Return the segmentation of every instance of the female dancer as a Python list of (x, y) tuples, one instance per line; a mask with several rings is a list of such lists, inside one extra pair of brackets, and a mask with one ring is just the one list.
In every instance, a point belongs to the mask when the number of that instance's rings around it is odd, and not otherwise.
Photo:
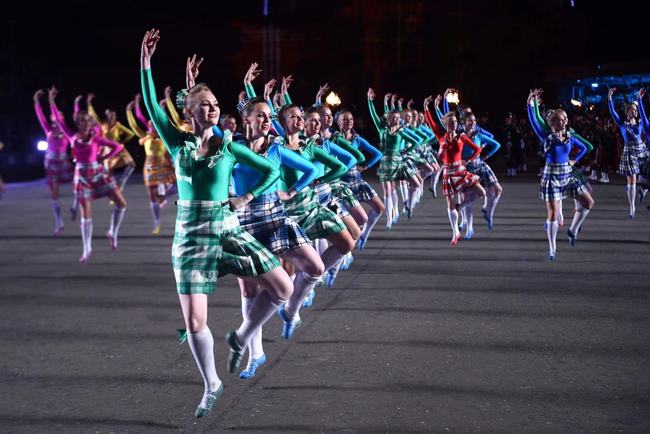
[[(126, 109), (127, 119), (130, 127), (139, 138), (139, 142), (144, 148), (146, 157), (143, 168), (143, 180), (148, 193), (153, 220), (153, 226), (152, 235), (159, 235), (161, 227), (160, 220), (160, 209), (165, 203), (167, 194), (172, 188), (176, 181), (173, 165), (170, 160), (169, 155), (160, 137), (150, 121), (143, 117), (139, 108), (142, 95), (138, 94), (133, 101), (128, 104)], [(146, 132), (139, 127), (133, 112), (134, 106), (141, 122), (145, 120), (147, 127)]]
[[(41, 96), (45, 95), (45, 91), (38, 89), (33, 97), (35, 112), (42, 129), (45, 133), (48, 146), (44, 161), (46, 178), (50, 190), (52, 201), (52, 209), (55, 219), (55, 225), (54, 236), (59, 236), (64, 229), (64, 224), (61, 215), (61, 208), (59, 202), (59, 183), (68, 182), (72, 179), (73, 169), (68, 156), (67, 152), (70, 142), (58, 127), (55, 122), (48, 122), (43, 112), (40, 102)], [(71, 209), (74, 218), (77, 208), (74, 203)], [(72, 200), (76, 203), (76, 198)]]
[[(446, 130), (436, 124), (428, 109), (432, 96), (425, 98), (424, 105), (425, 119), (434, 133), (440, 145), (439, 156), (443, 166), (442, 170), (443, 192), (447, 202), (449, 219), (452, 227), (452, 238), (450, 245), (455, 246), (461, 237), (458, 228), (458, 209), (470, 204), (477, 197), (482, 197), (486, 194), (479, 182), (479, 177), (473, 174), (468, 173), (461, 159), (463, 147), (468, 146), (474, 149), (474, 152), (468, 161), (475, 159), (480, 154), (481, 148), (473, 142), (465, 134), (458, 134), (457, 130), (458, 122), (455, 114), (451, 111), (444, 115), (443, 120)], [(438, 107), (442, 97), (437, 95), (434, 106)]]
[(354, 127), (354, 118), (352, 112), (347, 109), (342, 109), (337, 112), (336, 119), (340, 132), (335, 133), (335, 136), (339, 134), (353, 146), (370, 154), (372, 157), (363, 164), (358, 164), (347, 172), (341, 179), (350, 188), (358, 201), (369, 204), (370, 208), (367, 214), (368, 219), (359, 238), (357, 246), (359, 250), (363, 250), (370, 234), (375, 225), (385, 210), (384, 204), (374, 190), (367, 182), (363, 180), (361, 173), (377, 164), (384, 154), (362, 137), (355, 132)]
[[(546, 118), (552, 132), (549, 136), (535, 118), (532, 100), (538, 96), (532, 91), (527, 106), (527, 111), (531, 125), (538, 138), (544, 142), (544, 148), (546, 155), (546, 162), (542, 175), (540, 186), (540, 198), (546, 201), (547, 209), (547, 234), (549, 242), (549, 259), (554, 261), (556, 254), (556, 239), (558, 227), (557, 216), (562, 201), (569, 191), (580, 204), (576, 209), (571, 226), (568, 233), (570, 243), (575, 247), (577, 233), (594, 203), (592, 198), (585, 186), (577, 182), (571, 174), (571, 167), (587, 153), (587, 147), (567, 130), (568, 118), (564, 110), (551, 111)], [(570, 159), (570, 154), (574, 146), (579, 150), (574, 159)]]
[[(112, 141), (123, 144), (127, 142), (136, 135), (134, 132), (120, 123), (117, 119), (116, 112), (110, 109), (105, 109), (105, 121), (101, 122), (92, 104), (95, 95), (91, 93), (87, 97), (87, 108), (88, 112), (101, 126), (102, 135)], [(117, 156), (110, 158), (105, 158), (104, 163), (110, 174), (114, 176), (119, 188), (123, 192), (127, 181), (135, 169), (135, 161), (124, 145), (122, 150)]]
[[(275, 257), (247, 232), (240, 228), (234, 209), (239, 208), (258, 196), (276, 180), (279, 174), (274, 165), (242, 145), (232, 142), (230, 131), (216, 136), (212, 127), (217, 125), (220, 111), (216, 98), (207, 86), (199, 84), (180, 94), (179, 102), (183, 103), (185, 116), (192, 121), (193, 133), (182, 133), (174, 127), (165, 111), (158, 105), (151, 69), (151, 59), (159, 40), (159, 30), (153, 29), (145, 33), (141, 48), (141, 75), (143, 99), (153, 123), (174, 161), (179, 190), (176, 231), (172, 248), (172, 261), (183, 315), (188, 331), (188, 343), (204, 381), (205, 390), (194, 416), (202, 417), (208, 414), (223, 391), (223, 386), (217, 374), (214, 359), (212, 334), (207, 326), (207, 295), (214, 291), (218, 276), (232, 273), (261, 285), (265, 290), (259, 294), (249, 312), (249, 320), (243, 322), (237, 330), (229, 332), (225, 337), (230, 348), (228, 371), (232, 373), (239, 364), (255, 330), (267, 321), (292, 292), (292, 282)], [(228, 199), (228, 190), (233, 167), (238, 161), (261, 171), (264, 175), (252, 190), (241, 196)]]
[[(405, 179), (409, 181), (413, 190), (420, 185), (417, 175), (417, 170), (406, 164), (400, 151), (403, 147), (406, 154), (414, 144), (410, 138), (403, 130), (400, 125), (400, 114), (395, 111), (389, 111), (387, 125), (383, 126), (374, 106), (375, 91), (370, 87), (367, 94), (370, 114), (376, 129), (380, 137), (382, 156), (379, 164), (378, 175), (384, 191), (384, 201), (387, 212), (387, 228), (390, 229), (398, 214), (398, 204), (394, 202), (397, 197), (395, 186), (395, 180)], [(404, 146), (405, 142), (409, 143), (408, 147)]]
[(49, 101), (52, 115), (58, 127), (69, 140), (76, 163), (75, 168), (74, 184), (75, 194), (80, 203), (82, 212), (81, 227), (83, 246), (83, 252), (79, 262), (85, 263), (90, 259), (92, 248), (92, 199), (108, 196), (115, 204), (112, 214), (110, 228), (107, 234), (110, 246), (114, 251), (117, 247), (118, 233), (126, 208), (126, 201), (115, 181), (98, 161), (99, 152), (105, 147), (113, 150), (105, 158), (111, 158), (117, 155), (122, 149), (122, 145), (97, 135), (95, 129), (95, 122), (92, 116), (84, 111), (79, 111), (75, 116), (76, 134), (66, 126), (62, 116), (56, 105), (55, 98), (59, 91), (53, 86), (49, 91)]
[[(284, 203), (287, 214), (297, 222), (310, 239), (326, 239), (333, 244), (320, 255), (326, 271), (345, 255), (353, 249), (355, 241), (344, 223), (334, 212), (320, 203), (314, 188), (307, 188)], [(301, 109), (293, 103), (283, 106), (277, 116), (286, 135), (280, 142), (288, 149), (299, 154), (313, 163), (318, 162), (331, 169), (316, 182), (327, 183), (342, 176), (348, 170), (344, 164), (316, 145), (318, 138), (310, 138), (305, 141), (299, 137), (305, 129), (305, 121)], [(296, 327), (300, 325), (299, 310), (318, 280), (302, 274), (310, 283), (300, 290), (296, 289), (287, 304), (278, 311), (284, 322), (283, 337), (290, 339)], [(302, 174), (297, 170), (281, 167), (282, 179), (286, 185), (294, 185)], [(320, 128), (319, 114), (314, 111), (308, 117), (311, 132), (318, 132)]]
[(642, 138), (644, 133), (648, 133), (643, 124), (639, 122), (639, 113), (642, 103), (641, 99), (645, 91), (639, 93), (638, 99), (633, 103), (626, 106), (626, 121), (622, 120), (616, 111), (612, 97), (617, 88), (612, 86), (608, 93), (608, 107), (611, 115), (614, 121), (619, 128), (622, 137), (624, 141), (624, 145), (620, 160), (619, 169), (619, 173), (627, 178), (627, 193), (629, 204), (629, 217), (634, 219), (635, 213), (636, 185), (638, 180), (637, 176), (642, 173), (642, 169), (647, 163), (649, 156), (648, 152)]

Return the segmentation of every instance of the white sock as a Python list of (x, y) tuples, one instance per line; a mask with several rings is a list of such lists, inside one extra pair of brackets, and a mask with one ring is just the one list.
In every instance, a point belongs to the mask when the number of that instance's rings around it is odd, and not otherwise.
[(115, 244), (117, 244), (118, 234), (119, 228), (121, 224), (125, 212), (125, 208), (121, 208), (115, 207), (112, 212), (110, 227), (109, 231), (112, 235)]
[(402, 181), (399, 182), (401, 196), (402, 198), (402, 202), (404, 205), (408, 204), (409, 192), (408, 184)]
[(576, 236), (577, 236), (578, 231), (581, 226), (586, 218), (590, 210), (585, 208), (580, 204), (578, 202), (576, 210), (574, 214), (572, 222), (569, 230)]
[(321, 256), (328, 247), (328, 243), (327, 239), (321, 239), (316, 239), (314, 245), (315, 243), (315, 249)]
[(199, 370), (203, 378), (206, 391), (215, 391), (220, 387), (221, 381), (217, 375), (213, 350), (214, 342), (210, 329), (206, 325), (202, 330), (196, 333), (187, 332), (188, 342), (189, 346), (197, 364)]
[(304, 301), (319, 279), (320, 276), (311, 276), (306, 273), (300, 271), (296, 273), (296, 278), (294, 284), (294, 291), (284, 307), (285, 311), (290, 318), (296, 319), (300, 309)]
[(247, 348), (250, 344), (251, 337), (255, 334), (257, 328), (261, 328), (273, 315), (284, 302), (284, 300), (275, 300), (271, 299), (270, 294), (266, 291), (261, 291), (255, 298), (253, 303), (248, 310), (248, 318), (244, 318), (240, 327), (236, 330), (236, 334), (240, 343), (243, 347)]
[(63, 221), (61, 215), (61, 208), (58, 200), (53, 199), (51, 204), (53, 213), (55, 218), (55, 226), (57, 229), (60, 228), (64, 226)]
[(120, 177), (117, 181), (121, 191), (124, 191), (124, 188), (129, 178), (133, 172), (135, 168), (134, 166), (128, 165), (127, 165), (122, 173)]
[(629, 184), (628, 182), (627, 187), (627, 193), (629, 204), (629, 211), (631, 215), (635, 213), (635, 206), (636, 188), (636, 184)]
[(563, 210), (563, 204), (561, 200), (558, 208), (557, 219), (557, 223), (559, 226), (563, 226), (564, 225)]
[(469, 232), (473, 232), (473, 208), (471, 202), (463, 208), (464, 210), (464, 215), (466, 219), (466, 233)]
[[(262, 329), (260, 326), (253, 334), (251, 337), (249, 347), (248, 346), (249, 354), (249, 364), (252, 360), (260, 358), (264, 354), (262, 342)], [(242, 318), (245, 320), (250, 320), (249, 312), (255, 302), (255, 297), (249, 298), (243, 296), (241, 297), (242, 311)]]
[(397, 192), (394, 188), (392, 191), (393, 209), (393, 214), (392, 218), (395, 219), (399, 214), (399, 200)]
[(485, 209), (487, 214), (490, 219), (493, 219), (494, 212), (501, 196), (501, 194), (496, 193), (498, 194), (492, 195), (486, 195), (486, 204)]
[(448, 215), (449, 219), (452, 229), (452, 236), (454, 237), (457, 235), (458, 231), (458, 219), (459, 215), (457, 210), (455, 209), (451, 209), (447, 208)]
[(549, 244), (549, 250), (554, 253), (556, 252), (556, 240), (558, 229), (558, 224), (557, 220), (551, 221), (547, 220), (547, 233)]
[(89, 254), (92, 250), (92, 233), (93, 229), (92, 218), (86, 219), (82, 217), (80, 220), (81, 231), (82, 235), (83, 249), (83, 254), (85, 255)]
[(381, 216), (381, 214), (377, 213), (373, 207), (367, 212), (368, 219), (363, 229), (362, 233), (359, 237), (367, 240), (371, 231)]
[(154, 227), (158, 227), (160, 224), (160, 207), (159, 203), (154, 201), (155, 202), (150, 202), (150, 205), (152, 213), (154, 225)]
[(393, 216), (393, 206), (392, 197), (393, 196), (389, 195), (388, 196), (384, 196), (384, 201), (386, 208), (387, 225), (386, 226), (390, 228), (392, 224)]
[(437, 187), (442, 171), (442, 169), (441, 167), (432, 177), (431, 184), (431, 188), (435, 191)]

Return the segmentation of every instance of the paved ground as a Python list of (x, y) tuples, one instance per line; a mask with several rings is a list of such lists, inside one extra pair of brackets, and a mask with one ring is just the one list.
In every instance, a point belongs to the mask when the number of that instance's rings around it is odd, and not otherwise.
[[(628, 219), (623, 185), (595, 185), (596, 208), (588, 217), (576, 248), (571, 248), (563, 230), (559, 237), (557, 262), (548, 262), (544, 205), (538, 200), (536, 178), (504, 180), (505, 192), (497, 212), (495, 230), (488, 232), (483, 221), (478, 221), (475, 239), (448, 248), (450, 230), (442, 200), (426, 197), (411, 221), (404, 219), (389, 233), (380, 224), (364, 251), (356, 255), (352, 268), (341, 274), (334, 289), (319, 289), (314, 306), (303, 314), (304, 324), (290, 344), (278, 338), (282, 323), (275, 317), (266, 328), (265, 347), (271, 361), (252, 382), (226, 373), (227, 348), (221, 337), (240, 322), (239, 296), (234, 278), (224, 278), (211, 301), (209, 324), (216, 337), (216, 358), (227, 390), (211, 416), (199, 422), (192, 416), (203, 387), (187, 345), (179, 346), (174, 337), (182, 322), (169, 261), (175, 206), (164, 210), (164, 231), (159, 237), (150, 236), (150, 217), (143, 186), (134, 178), (125, 191), (129, 202), (118, 252), (110, 252), (104, 234), (110, 221), (107, 200), (96, 203), (94, 254), (91, 264), (78, 264), (81, 246), (78, 224), (68, 222), (64, 236), (54, 240), (45, 184), (12, 185), (0, 204), (0, 385), (0, 432), (344, 432), (367, 433), (398, 432), (650, 432), (650, 215), (642, 205), (635, 220)], [(564, 210), (569, 222), (571, 204), (567, 202)], [(66, 202), (70, 197), (69, 185), (64, 189)]]

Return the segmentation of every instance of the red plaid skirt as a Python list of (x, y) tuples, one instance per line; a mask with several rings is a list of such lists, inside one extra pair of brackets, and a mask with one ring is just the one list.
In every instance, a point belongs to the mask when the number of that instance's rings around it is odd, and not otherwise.
[(161, 157), (147, 156), (144, 165), (143, 170), (144, 184), (147, 186), (156, 186), (160, 184), (172, 184), (176, 182), (176, 179), (173, 167), (167, 157)]
[(442, 181), (443, 195), (447, 197), (451, 197), (456, 195), (460, 195), (466, 190), (479, 183), (480, 178), (478, 176), (468, 172), (462, 162), (462, 160), (451, 164), (444, 164), (442, 167)]
[(105, 167), (97, 162), (91, 163), (77, 163), (75, 167), (74, 184), (74, 190), (76, 195), (79, 200), (91, 200), (107, 196), (111, 192), (117, 189), (117, 185), (113, 177), (109, 175)]
[(44, 163), (46, 179), (48, 183), (61, 183), (70, 182), (73, 178), (73, 167), (70, 162), (66, 153), (51, 153), (47, 152), (45, 156)]

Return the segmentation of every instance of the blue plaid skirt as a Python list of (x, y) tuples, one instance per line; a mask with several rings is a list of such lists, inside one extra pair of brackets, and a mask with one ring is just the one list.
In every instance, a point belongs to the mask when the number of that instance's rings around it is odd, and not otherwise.
[(378, 195), (371, 186), (367, 182), (363, 180), (361, 173), (355, 166), (342, 177), (341, 180), (352, 192), (358, 201), (363, 202), (368, 202)]
[(276, 192), (261, 195), (236, 211), (240, 226), (249, 233), (265, 247), (274, 254), (278, 255), (290, 250), (311, 244), (311, 242), (299, 225), (285, 213), (284, 204), (279, 198)]
[(337, 214), (341, 219), (350, 215), (350, 214), (348, 209), (340, 198), (337, 197), (332, 194), (332, 189), (329, 183), (321, 183), (316, 186), (314, 190), (315, 190), (319, 203)]
[(643, 143), (640, 145), (633, 141), (625, 143), (621, 156), (619, 166), (619, 174), (625, 176), (630, 176), (644, 173), (649, 171), (650, 169), (646, 169), (648, 162), (648, 153)]
[(490, 187), (498, 183), (498, 179), (489, 165), (479, 157), (471, 161), (466, 164), (466, 168), (469, 172), (479, 176), (481, 184), (485, 187)]
[(570, 193), (573, 198), (588, 192), (585, 181), (573, 175), (572, 167), (567, 163), (546, 163), (541, 178), (539, 195), (542, 200), (547, 201), (555, 201), (564, 199)]

